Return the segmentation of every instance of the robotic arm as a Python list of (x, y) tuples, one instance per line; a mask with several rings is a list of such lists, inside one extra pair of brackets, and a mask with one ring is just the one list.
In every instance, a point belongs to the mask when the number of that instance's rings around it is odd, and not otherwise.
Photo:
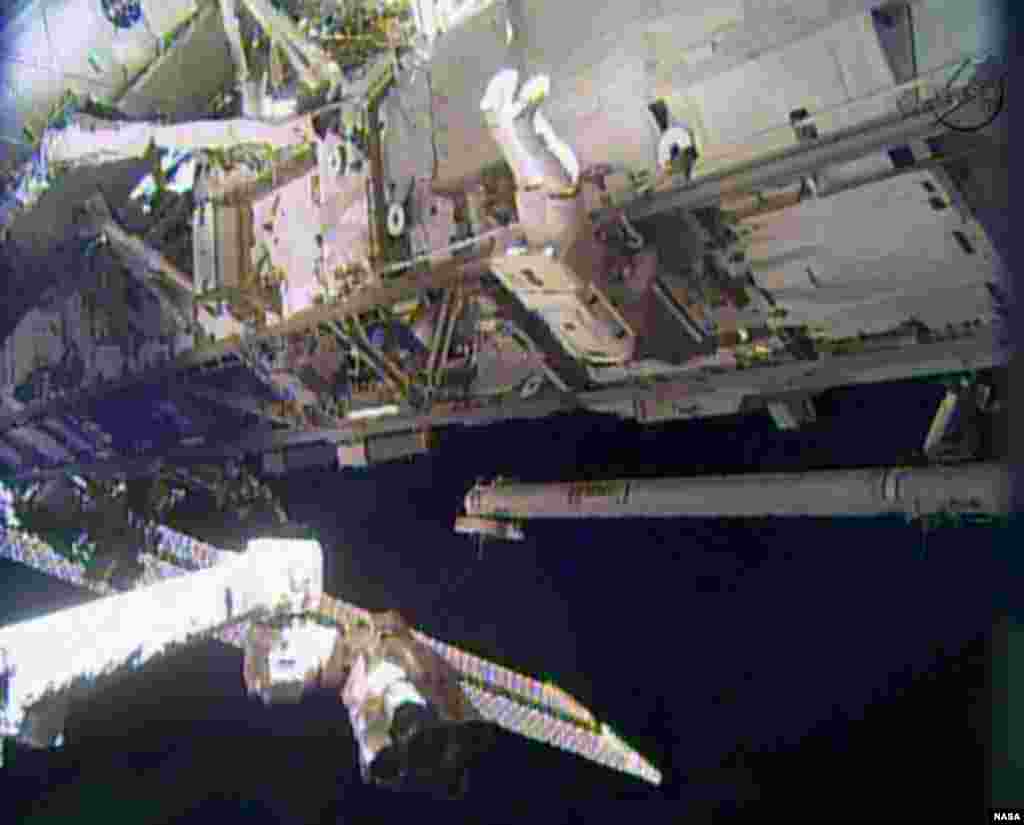
[(281, 626), (266, 624), (252, 626), (246, 643), (243, 676), (249, 695), (259, 695), (266, 703), (299, 701), (306, 692), (316, 687), (334, 689), (347, 710), (357, 742), (360, 772), (364, 780), (393, 790), (426, 789), (447, 797), (464, 793), (467, 762), (485, 739), (475, 727), (468, 739), (462, 723), (482, 721), (459, 687), (458, 676), (443, 659), (416, 640), (407, 621), (395, 611), (371, 614), (369, 622), (343, 628), (327, 628), (299, 615)]

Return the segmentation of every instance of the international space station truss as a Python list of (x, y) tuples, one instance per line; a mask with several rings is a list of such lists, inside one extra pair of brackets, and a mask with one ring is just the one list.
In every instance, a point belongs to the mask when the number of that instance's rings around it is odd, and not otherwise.
[[(245, 553), (221, 550), (163, 526), (155, 526), (158, 556), (175, 559), (173, 564), (149, 554), (140, 554), (146, 572), (132, 590), (117, 593), (108, 584), (85, 579), (83, 566), (65, 559), (35, 536), (16, 529), (0, 529), (0, 555), (96, 593), (97, 600), (0, 629), (0, 733), (40, 747), (60, 744), (61, 730), (29, 737), (27, 721), (39, 703), (58, 701), (76, 687), (80, 696), (109, 673), (136, 669), (171, 646), (211, 637), (241, 649), (252, 621), (281, 608), (341, 627), (370, 617), (368, 611), (322, 592), (322, 550), (316, 541), (264, 539), (251, 542)], [(413, 636), (440, 656), (459, 674), (461, 688), (483, 718), (503, 728), (658, 785), (662, 774), (561, 688), (515, 672), (414, 630)]]

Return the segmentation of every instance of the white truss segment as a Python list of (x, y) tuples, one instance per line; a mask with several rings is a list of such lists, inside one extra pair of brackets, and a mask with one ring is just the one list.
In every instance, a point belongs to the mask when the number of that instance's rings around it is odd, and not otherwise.
[(0, 629), (0, 651), (8, 667), (6, 701), (2, 723), (5, 735), (16, 733), (29, 706), (50, 690), (58, 690), (78, 677), (104, 673), (130, 662), (141, 664), (168, 646), (240, 615), (261, 608), (282, 608), (299, 613), (317, 603), (322, 592), (322, 548), (314, 541), (264, 539), (250, 542), (247, 552), (212, 568), (97, 600)]

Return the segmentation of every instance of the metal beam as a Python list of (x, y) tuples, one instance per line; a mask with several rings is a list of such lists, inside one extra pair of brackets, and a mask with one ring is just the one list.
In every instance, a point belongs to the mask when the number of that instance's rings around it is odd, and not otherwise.
[(434, 389), (439, 386), (446, 368), (452, 339), (457, 321), (466, 300), (456, 286), (449, 310), (444, 339), (439, 354), (435, 370), (431, 376), (431, 385)]
[(367, 114), (368, 150), (370, 166), (370, 196), (369, 201), (373, 262), (376, 267), (385, 263), (384, 252), (387, 236), (387, 200), (384, 184), (383, 149), (378, 117), (379, 101), (375, 101), (368, 107)]
[[(359, 315), (381, 306), (391, 306), (417, 297), (422, 290), (447, 287), (479, 276), (487, 267), (487, 257), (493, 248), (493, 239), (488, 239), (486, 247), (480, 258), (471, 262), (448, 261), (425, 273), (411, 272), (403, 276), (400, 283), (365, 289), (346, 300), (324, 307), (315, 307), (298, 313), (283, 323), (259, 330), (248, 336), (247, 341), (256, 342), (304, 331), (349, 315)], [(85, 404), (127, 389), (174, 377), (184, 371), (237, 354), (242, 347), (239, 339), (229, 339), (183, 354), (169, 366), (105, 385), (86, 388), (57, 399), (31, 403), (18, 412), (0, 416), (0, 434), (39, 418), (70, 412)]]
[(162, 284), (142, 275), (140, 270), (160, 276), (173, 283), (191, 299), (192, 293), (192, 277), (180, 270), (163, 255), (143, 241), (122, 229), (115, 221), (102, 193), (98, 193), (86, 201), (85, 210), (94, 221), (97, 229), (107, 237), (113, 250), (124, 262), (128, 270), (144, 288), (156, 297), (164, 310), (173, 316), (184, 329), (191, 330), (195, 323), (163, 290)]
[(338, 65), (318, 46), (309, 41), (295, 23), (285, 14), (275, 8), (265, 0), (241, 0), (246, 8), (271, 40), (283, 47), (293, 67), (304, 83), (312, 90), (326, 84), (340, 85), (342, 73)]
[[(948, 164), (967, 159), (980, 153), (980, 149), (974, 149), (947, 155), (937, 155), (907, 166), (883, 170), (850, 180), (841, 181), (831, 185), (820, 187), (814, 197), (819, 200), (833, 196), (852, 189), (884, 181), (907, 174), (931, 171), (935, 174), (944, 174), (944, 167)], [(793, 203), (786, 198), (781, 197), (769, 201), (764, 204), (737, 210), (729, 210), (739, 221), (772, 213), (789, 207)], [(953, 187), (942, 184), (948, 190)]]
[(242, 42), (238, 12), (238, 0), (219, 0), (219, 5), (223, 26), (231, 53), (236, 72), (236, 81), (241, 93), (244, 89), (249, 80), (249, 69)]
[[(903, 348), (803, 361), (713, 375), (692, 375), (682, 378), (669, 378), (572, 395), (506, 402), (483, 402), (466, 410), (447, 410), (347, 422), (342, 428), (272, 433), (258, 432), (245, 435), (236, 442), (205, 448), (172, 450), (164, 456), (168, 462), (185, 463), (207, 461), (249, 453), (260, 453), (306, 444), (347, 442), (368, 436), (462, 425), (473, 426), (518, 419), (541, 419), (559, 412), (583, 409), (602, 411), (622, 405), (673, 399), (699, 404), (704, 396), (712, 397), (725, 391), (751, 398), (787, 391), (819, 392), (832, 387), (913, 379), (988, 368), (1002, 363), (992, 328), (983, 328), (967, 338), (910, 345)], [(105, 467), (104, 461), (35, 470), (17, 474), (15, 480), (29, 481), (72, 472), (87, 475)]]
[(291, 428), (293, 425), (291, 421), (273, 414), (264, 409), (264, 405), (250, 398), (236, 394), (204, 387), (199, 387), (186, 384), (180, 389), (184, 394), (222, 406), (232, 410), (255, 416), (271, 423)]
[(166, 124), (153, 121), (110, 121), (79, 112), (63, 130), (48, 130), (44, 137), (44, 148), (50, 161), (65, 164), (70, 168), (146, 158), (152, 147), (192, 152), (216, 149), (230, 149), (240, 144), (287, 145), (295, 142), (295, 129), (250, 118), (238, 118), (223, 120), (208, 119)]
[(364, 332), (358, 327), (355, 335), (348, 335), (338, 322), (331, 322), (330, 327), (340, 339), (358, 352), (376, 373), (381, 380), (397, 393), (404, 394), (405, 388), (403, 383), (389, 368), (388, 364), (382, 355), (375, 350), (371, 343), (367, 340)]
[(259, 200), (304, 176), (317, 167), (317, 154), (315, 145), (307, 143), (290, 146), (276, 152), (269, 165), (269, 169), (257, 174), (245, 170), (235, 171), (221, 178), (211, 178), (208, 173), (202, 176), (196, 188), (198, 199), (225, 206), (238, 206)]
[(447, 319), (454, 296), (454, 290), (446, 290), (438, 314), (433, 332), (430, 350), (427, 363), (428, 387), (432, 388), (434, 383), (433, 378), (436, 364), (444, 336)]

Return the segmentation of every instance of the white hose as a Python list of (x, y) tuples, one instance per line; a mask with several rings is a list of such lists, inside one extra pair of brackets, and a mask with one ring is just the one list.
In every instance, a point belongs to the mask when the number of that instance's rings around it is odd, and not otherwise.
[(249, 119), (215, 120), (166, 125), (149, 122), (116, 123), (89, 117), (79, 117), (64, 130), (48, 130), (45, 140), (45, 150), (48, 161), (72, 164), (98, 164), (143, 157), (151, 143), (161, 148), (195, 151), (213, 149), (228, 149), (243, 143), (283, 146), (304, 142), (302, 131), (294, 125), (275, 126)]

